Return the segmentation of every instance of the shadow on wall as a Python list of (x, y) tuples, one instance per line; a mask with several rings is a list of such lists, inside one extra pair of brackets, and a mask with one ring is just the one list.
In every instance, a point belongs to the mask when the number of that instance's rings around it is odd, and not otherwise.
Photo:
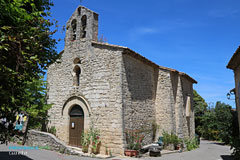
[(148, 66), (148, 64), (145, 64), (139, 60), (129, 55), (125, 54), (123, 56), (123, 63), (125, 71), (127, 83), (127, 86), (128, 90), (131, 94), (131, 99), (134, 100), (138, 100), (143, 101), (149, 99), (153, 99), (155, 95), (157, 83), (158, 74), (153, 66)]
[(173, 72), (170, 72), (171, 82), (173, 90), (171, 91), (173, 91), (174, 101), (176, 103), (177, 92), (178, 82), (178, 74)]
[(21, 152), (15, 151), (1, 151), (0, 154), (0, 159), (3, 160), (11, 160), (9, 159), (16, 160), (32, 160), (32, 159), (24, 155), (21, 155)]

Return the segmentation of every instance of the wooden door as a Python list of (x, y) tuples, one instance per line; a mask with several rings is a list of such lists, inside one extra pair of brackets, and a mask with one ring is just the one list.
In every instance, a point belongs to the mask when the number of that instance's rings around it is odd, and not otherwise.
[(84, 121), (83, 117), (70, 117), (70, 121), (69, 136), (69, 143), (70, 145), (80, 147), (81, 145), (81, 137), (82, 133), (84, 130)]
[(71, 110), (69, 114), (70, 118), (69, 131), (69, 145), (79, 147), (81, 147), (81, 136), (84, 131), (84, 115), (81, 107), (77, 105), (71, 109)]

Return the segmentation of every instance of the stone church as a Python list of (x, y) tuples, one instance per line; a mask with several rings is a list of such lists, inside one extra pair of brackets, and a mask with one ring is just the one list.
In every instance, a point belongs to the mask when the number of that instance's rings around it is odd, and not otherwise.
[[(125, 131), (128, 129), (134, 129), (139, 130), (143, 128), (146, 131), (144, 141), (146, 145), (161, 136), (163, 131), (172, 132), (176, 134), (180, 137), (191, 137), (195, 135), (193, 101), (193, 83), (198, 83), (192, 78), (186, 74), (170, 68), (162, 67), (132, 50), (126, 47), (104, 43), (98, 41), (98, 14), (80, 5), (74, 12), (68, 21), (66, 27), (65, 47), (61, 53), (61, 58), (55, 63), (49, 66), (47, 74), (48, 90), (48, 96), (47, 100), (48, 104), (53, 104), (52, 108), (48, 111), (49, 119), (48, 127), (54, 126), (56, 129), (56, 136), (70, 146), (81, 146), (80, 142), (81, 132), (87, 130), (92, 125), (100, 130), (101, 148), (100, 153), (105, 153), (106, 148), (110, 149), (113, 154), (123, 154), (126, 147), (126, 138)], [(156, 126), (154, 131), (153, 123)]]

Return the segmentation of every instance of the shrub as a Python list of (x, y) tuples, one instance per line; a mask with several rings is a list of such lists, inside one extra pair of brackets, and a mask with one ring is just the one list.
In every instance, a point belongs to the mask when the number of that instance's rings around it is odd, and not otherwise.
[(142, 140), (143, 142), (144, 135), (142, 135), (140, 131), (134, 130), (126, 130), (125, 133), (126, 133), (127, 149), (134, 150), (140, 150), (142, 145)]
[(48, 132), (56, 136), (56, 130), (55, 126), (51, 126), (49, 130), (48, 128)]
[(194, 149), (199, 148), (199, 143), (197, 138), (195, 136), (194, 138), (188, 139), (184, 139), (184, 142), (186, 145), (187, 150), (190, 151)]
[(174, 144), (172, 145), (177, 146), (180, 142), (181, 141), (178, 137), (178, 136), (173, 133), (170, 134), (164, 131), (163, 134), (163, 140), (164, 146), (166, 146), (170, 144)]
[(90, 143), (91, 137), (90, 133), (87, 131), (86, 131), (82, 133), (81, 138), (81, 144), (83, 148), (86, 147), (88, 147)]
[(101, 143), (100, 138), (100, 131), (99, 130), (94, 128), (95, 127), (91, 127), (89, 131), (90, 140), (92, 145), (92, 151), (95, 153), (99, 152), (98, 151), (98, 145)]

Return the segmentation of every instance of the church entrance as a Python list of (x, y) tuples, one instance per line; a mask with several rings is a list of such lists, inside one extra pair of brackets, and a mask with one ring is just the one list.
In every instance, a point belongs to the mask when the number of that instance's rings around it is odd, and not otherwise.
[(69, 114), (70, 118), (69, 131), (69, 145), (79, 147), (81, 147), (81, 136), (84, 131), (84, 113), (82, 109), (79, 105), (74, 105), (70, 111)]

